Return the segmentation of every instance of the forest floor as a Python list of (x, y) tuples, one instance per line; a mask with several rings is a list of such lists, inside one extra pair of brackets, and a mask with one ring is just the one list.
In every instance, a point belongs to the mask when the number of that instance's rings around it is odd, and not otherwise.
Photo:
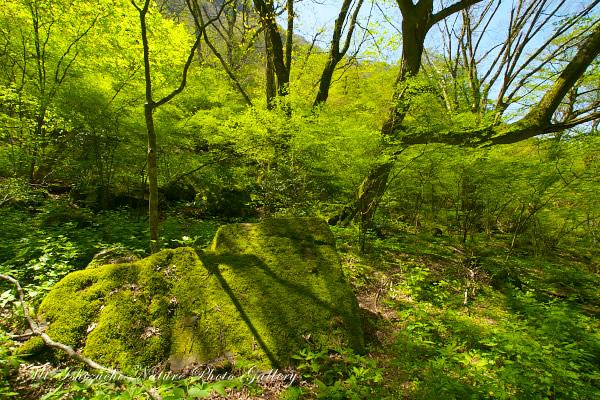
[[(245, 399), (315, 398), (458, 399), (471, 398), (568, 399), (600, 399), (600, 249), (578, 242), (564, 243), (549, 249), (521, 237), (507, 257), (511, 236), (500, 234), (488, 237), (480, 233), (462, 243), (457, 237), (389, 223), (368, 239), (365, 251), (358, 252), (357, 231), (353, 228), (333, 228), (345, 275), (353, 287), (360, 305), (368, 354), (359, 355), (340, 349), (335, 352), (307, 350), (297, 355), (299, 381), (290, 387), (269, 383), (238, 383), (236, 387), (198, 386), (198, 382), (163, 387), (166, 398), (180, 394), (193, 399), (216, 389), (226, 396), (213, 392), (212, 398)], [(144, 255), (145, 220), (125, 211), (94, 214), (84, 210), (53, 209), (33, 213), (29, 210), (3, 209), (0, 252), (3, 273), (10, 273), (22, 279), (29, 296), (36, 299), (73, 268), (83, 268), (101, 249), (120, 245), (131, 254)], [(17, 372), (10, 367), (19, 361), (12, 350), (20, 345), (6, 333), (20, 327), (18, 308), (10, 309), (15, 294), (3, 284), (0, 305), (3, 309), (1, 366), (4, 379), (0, 387), (0, 398), (145, 398), (142, 386), (112, 386), (72, 382), (68, 385), (34, 379), (33, 372), (42, 366), (31, 362), (22, 363)], [(222, 221), (190, 219), (173, 212), (163, 222), (164, 243), (171, 248), (188, 243), (204, 248)], [(67, 364), (52, 367), (59, 375)]]

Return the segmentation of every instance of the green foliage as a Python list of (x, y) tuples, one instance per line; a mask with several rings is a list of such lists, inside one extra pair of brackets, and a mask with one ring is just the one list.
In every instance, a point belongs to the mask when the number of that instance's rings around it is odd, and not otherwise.
[(209, 382), (204, 382), (198, 377), (191, 377), (177, 380), (169, 379), (163, 379), (153, 376), (148, 379), (136, 379), (132, 381), (126, 380), (116, 382), (108, 376), (98, 379), (84, 378), (94, 374), (85, 373), (78, 375), (68, 368), (52, 376), (49, 378), (64, 382), (40, 398), (46, 400), (55, 400), (67, 398), (97, 400), (119, 399), (123, 400), (144, 399), (151, 399), (147, 390), (153, 390), (166, 400), (208, 398), (216, 393), (226, 397), (225, 388), (238, 388), (242, 386), (241, 380), (232, 380)]
[(24, 362), (21, 357), (15, 354), (15, 348), (13, 342), (10, 340), (8, 335), (0, 328), (0, 396), (3, 398), (18, 398), (19, 393), (10, 387), (10, 375), (19, 369), (19, 366)]
[(209, 247), (210, 243), (214, 237), (220, 223), (216, 221), (191, 219), (180, 215), (173, 215), (165, 219), (162, 223), (162, 229), (163, 241), (169, 248), (184, 247), (193, 247), (197, 249), (203, 249)]
[[(300, 362), (297, 367), (303, 378), (316, 384), (315, 393), (317, 398), (334, 399), (379, 399), (382, 393), (381, 388), (383, 369), (377, 367), (377, 361), (354, 353), (348, 349), (338, 348), (331, 354), (326, 350), (314, 353), (310, 348), (306, 348), (292, 357)], [(291, 388), (286, 391), (286, 398), (298, 398), (302, 394), (299, 388)]]
[[(573, 130), (506, 146), (470, 149), (431, 145), (406, 148), (399, 138), (380, 137), (395, 89), (410, 94), (410, 102), (392, 105), (406, 108), (402, 134), (469, 144), (459, 133), (471, 132), (473, 138), (499, 120), (489, 109), (504, 106), (488, 100), (479, 110), (474, 93), (484, 87), (464, 66), (467, 54), (452, 67), (447, 56), (429, 51), (420, 74), (394, 85), (399, 65), (377, 61), (398, 48), (400, 40), (378, 21), (369, 20), (368, 50), (343, 60), (334, 74), (328, 102), (314, 110), (311, 106), (328, 53), (297, 39), (294, 44), (289, 95), (270, 111), (263, 107), (265, 64), (258, 18), (243, 5), (227, 7), (220, 30), (211, 26), (207, 32), (255, 106), (248, 107), (215, 57), (203, 46), (189, 71), (186, 91), (154, 112), (159, 138), (157, 149), (161, 189), (161, 241), (167, 247), (207, 248), (221, 223), (215, 216), (244, 221), (266, 216), (328, 216), (356, 197), (356, 189), (372, 167), (390, 159), (398, 161), (367, 238), (367, 254), (357, 255), (356, 228), (335, 228), (344, 273), (362, 300), (387, 318), (376, 330), (387, 332), (386, 343), (373, 344), (376, 351), (389, 355), (380, 363), (339, 350), (338, 355), (304, 352), (298, 357), (314, 388), (289, 387), (286, 397), (363, 398), (379, 395), (381, 375), (388, 374), (397, 387), (379, 397), (442, 398), (598, 398), (598, 274), (600, 267), (600, 140), (597, 124), (584, 124)], [(0, 0), (0, 270), (21, 280), (33, 312), (51, 288), (68, 273), (84, 269), (96, 253), (118, 246), (124, 254), (147, 255), (148, 231), (145, 210), (116, 208), (120, 205), (145, 207), (147, 190), (146, 142), (141, 100), (144, 96), (139, 16), (129, 0), (73, 1)], [(181, 67), (193, 36), (188, 14), (152, 3), (148, 23), (155, 100), (167, 94), (179, 84)], [(551, 64), (537, 57), (524, 73), (535, 72), (512, 99), (527, 107), (534, 105), (556, 77), (556, 66), (569, 60), (579, 47), (567, 46)], [(586, 115), (597, 108), (598, 62), (594, 62), (567, 97), (554, 117)], [(108, 383), (82, 382), (57, 387), (52, 397), (143, 398), (142, 382), (127, 385), (124, 391)], [(584, 37), (598, 19), (589, 14), (553, 41), (543, 54)], [(2, 322), (16, 329), (23, 324), (13, 316), (23, 314), (14, 289), (0, 282), (0, 307), (13, 317)], [(204, 396), (213, 388), (192, 380), (162, 387), (165, 397)], [(164, 317), (166, 299), (158, 295), (147, 320), (154, 323)], [(133, 305), (113, 321), (135, 330), (126, 317), (142, 312)], [(157, 294), (166, 291), (162, 280), (150, 275), (147, 282)], [(275, 253), (267, 256), (293, 264), (306, 262)], [(11, 352), (2, 347), (1, 365), (11, 364)], [(511, 104), (504, 117), (525, 112)], [(123, 304), (136, 295), (114, 295)], [(174, 184), (184, 182), (187, 199)], [(258, 268), (247, 281), (260, 281)], [(116, 345), (106, 353), (117, 354), (122, 350)], [(64, 195), (71, 187), (72, 205)], [(0, 394), (11, 393), (0, 385)]]
[[(511, 398), (555, 398), (598, 399), (598, 318), (587, 309), (596, 310), (599, 278), (585, 270), (576, 256), (564, 255), (547, 258), (531, 255), (516, 255), (507, 262), (502, 250), (494, 245), (498, 239), (486, 240), (484, 235), (473, 241), (471, 251), (480, 256), (456, 259), (455, 253), (445, 250), (449, 245), (447, 239), (435, 242), (426, 234), (405, 233), (400, 236), (375, 241), (370, 254), (358, 256), (351, 251), (344, 256), (349, 271), (368, 270), (369, 281), (361, 281), (361, 274), (351, 274), (352, 279), (361, 282), (360, 292), (376, 290), (380, 310), (387, 313), (393, 312), (394, 317), (378, 322), (376, 330), (389, 332), (386, 341), (375, 346), (377, 352), (383, 355), (386, 375), (399, 388), (391, 397), (403, 396), (416, 399)], [(489, 280), (485, 273), (499, 273), (500, 267), (509, 270), (512, 278), (504, 276)], [(466, 304), (464, 295), (466, 288), (468, 295)], [(455, 250), (468, 251), (451, 245)], [(572, 254), (582, 254), (581, 249)]]
[[(128, 254), (146, 255), (147, 249), (147, 223), (129, 210), (106, 211), (95, 215), (88, 211), (74, 209), (55, 204), (41, 212), (33, 214), (29, 209), (23, 210), (11, 208), (0, 209), (0, 213), (3, 223), (0, 230), (3, 240), (0, 244), (0, 272), (11, 275), (20, 281), (29, 300), (34, 300), (33, 305), (37, 304), (53, 285), (70, 272), (83, 269), (89, 264), (95, 254), (111, 248), (120, 247)], [(219, 225), (217, 221), (199, 221), (180, 215), (172, 215), (163, 221), (163, 232), (164, 242), (170, 247), (178, 247), (191, 241), (181, 240), (182, 237), (192, 237), (195, 245), (198, 249), (208, 247)], [(0, 296), (0, 305), (4, 307), (14, 300), (14, 288), (10, 287), (4, 282), (0, 282), (0, 286), (3, 290)], [(27, 197), (34, 198), (39, 195), (34, 192)]]
[(409, 149), (402, 154), (402, 162), (408, 166), (398, 171), (398, 176), (382, 201), (379, 211), (381, 218), (415, 227), (440, 227), (447, 237), (464, 242), (482, 232), (489, 237), (507, 235), (514, 241), (507, 253), (525, 247), (537, 254), (547, 253), (560, 243), (593, 242), (597, 226), (597, 211), (594, 193), (598, 185), (598, 171), (593, 161), (597, 156), (597, 140), (591, 137), (579, 140), (539, 140), (498, 148), (468, 150), (443, 147), (433, 148)]
[[(473, 348), (466, 343), (458, 341), (436, 346), (434, 341), (424, 339), (417, 341), (421, 349), (415, 345), (411, 346), (411, 352), (419, 351), (429, 359), (419, 364), (424, 372), (420, 373), (415, 369), (421, 380), (414, 389), (418, 394), (417, 398), (436, 398), (441, 392), (448, 398), (482, 397), (509, 398), (515, 395), (526, 398), (535, 398), (542, 393), (548, 396), (557, 392), (568, 398), (587, 398), (595, 389), (580, 383), (578, 379), (589, 380), (585, 373), (581, 375), (576, 372), (579, 368), (572, 361), (562, 362), (561, 357), (568, 361), (574, 356), (579, 358), (578, 352), (562, 351), (558, 359), (556, 352), (547, 350), (539, 346), (531, 347), (533, 340), (522, 336), (522, 331), (517, 334), (495, 335), (496, 340), (489, 344), (485, 342), (478, 344), (484, 348)], [(433, 334), (437, 330), (430, 322), (419, 324), (422, 334), (429, 331)], [(567, 377), (573, 381), (564, 386), (561, 381)], [(576, 383), (582, 390), (572, 388), (571, 383)], [(494, 346), (491, 350), (485, 346)], [(401, 342), (405, 347), (408, 342)], [(553, 361), (549, 364), (548, 357)]]
[[(486, 324), (484, 319), (477, 321), (452, 311), (444, 312), (435, 319), (427, 312), (415, 308), (416, 312), (404, 311), (399, 316), (406, 321), (407, 332), (399, 335), (398, 350), (404, 349), (406, 357), (397, 361), (405, 368), (408, 362), (420, 378), (415, 384), (414, 390), (417, 398), (437, 398), (442, 392), (446, 398), (511, 398), (515, 396), (522, 398), (597, 398), (597, 388), (594, 383), (598, 375), (594, 365), (597, 352), (597, 344), (591, 329), (594, 323), (590, 319), (566, 310), (564, 304), (542, 304), (543, 313), (531, 312), (522, 313), (524, 319), (508, 318), (496, 326)], [(516, 297), (527, 302), (531, 296), (519, 293)], [(420, 361), (416, 359), (408, 360), (418, 356)]]

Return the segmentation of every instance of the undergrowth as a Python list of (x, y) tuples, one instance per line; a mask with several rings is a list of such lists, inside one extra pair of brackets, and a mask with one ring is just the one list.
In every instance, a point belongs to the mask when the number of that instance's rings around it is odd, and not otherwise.
[[(367, 252), (360, 253), (355, 229), (334, 228), (344, 273), (353, 286), (361, 304), (372, 316), (365, 321), (369, 352), (360, 356), (345, 349), (329, 352), (308, 348), (293, 357), (302, 382), (283, 389), (280, 398), (367, 399), (393, 398), (422, 399), (600, 399), (600, 279), (597, 266), (591, 260), (597, 260), (599, 255), (585, 246), (558, 249), (550, 254), (534, 256), (526, 247), (517, 248), (506, 258), (506, 237), (475, 237), (464, 244), (450, 238), (402, 229), (369, 238)], [(122, 246), (140, 257), (147, 255), (148, 234), (145, 220), (126, 209), (93, 215), (84, 210), (69, 209), (64, 206), (20, 210), (0, 209), (2, 219), (0, 253), (1, 272), (11, 274), (21, 281), (33, 305), (65, 274), (85, 267), (95, 253), (116, 246)], [(161, 382), (141, 381), (126, 384), (94, 381), (76, 381), (47, 388), (43, 398), (144, 398), (144, 385), (156, 385)], [(194, 244), (198, 249), (207, 245), (219, 224), (215, 221), (199, 221), (172, 214), (163, 221), (163, 243), (169, 247)], [(203, 382), (189, 377), (185, 380), (158, 384), (164, 398), (194, 398), (222, 392), (228, 387), (259, 396), (263, 389), (246, 381)], [(17, 398), (23, 394), (10, 387), (21, 359), (15, 355), (13, 342), (3, 332), (0, 356), (0, 396)], [(5, 330), (23, 327), (13, 288), (1, 282), (0, 305), (7, 317), (2, 324)]]
[(383, 355), (380, 364), (386, 372), (385, 377), (395, 389), (390, 396), (417, 399), (510, 399), (600, 399), (600, 334), (598, 316), (600, 278), (586, 267), (584, 259), (557, 253), (546, 257), (531, 257), (525, 248), (507, 261), (500, 243), (480, 238), (465, 245), (448, 239), (433, 238), (426, 234), (409, 234), (403, 231), (392, 237), (372, 240), (372, 247), (366, 254), (358, 255), (351, 240), (352, 232), (346, 229), (337, 229), (345, 271), (360, 296), (376, 295), (380, 300), (375, 309), (385, 315), (379, 322), (379, 328), (384, 331), (384, 342), (372, 351)]

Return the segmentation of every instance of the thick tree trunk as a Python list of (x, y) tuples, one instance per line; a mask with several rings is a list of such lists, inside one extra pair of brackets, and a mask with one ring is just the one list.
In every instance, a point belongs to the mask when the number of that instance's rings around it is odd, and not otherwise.
[(289, 86), (289, 71), (286, 66), (284, 46), (275, 17), (272, 1), (254, 0), (255, 9), (261, 17), (262, 24), (265, 28), (265, 40), (270, 46), (272, 57), (272, 63), (277, 79), (277, 91), (279, 96), (284, 96), (288, 94)]
[(319, 90), (313, 103), (313, 107), (325, 103), (328, 97), (333, 75), (338, 64), (346, 54), (349, 48), (358, 15), (364, 0), (359, 0), (356, 5), (350, 21), (345, 41), (342, 48), (340, 50), (340, 44), (342, 32), (345, 24), (347, 20), (347, 16), (352, 4), (352, 0), (344, 0), (337, 19), (336, 18), (333, 36), (327, 63), (322, 73), (320, 81)]
[[(425, 37), (430, 27), (432, 8), (431, 1), (423, 1), (414, 6), (411, 1), (405, 2), (400, 1), (403, 18), (402, 28), (403, 34), (403, 48), (401, 68), (396, 83), (397, 88), (394, 94), (392, 107), (387, 120), (382, 127), (382, 137), (387, 138), (393, 138), (405, 117), (409, 107), (411, 99), (410, 91), (405, 90), (404, 84), (412, 77), (417, 75), (420, 69)], [(387, 187), (388, 179), (395, 162), (394, 158), (374, 167), (360, 185), (356, 202), (352, 206), (354, 210), (345, 212), (345, 218), (338, 218), (338, 223), (346, 224), (350, 223), (349, 216), (354, 219), (359, 218), (363, 228), (369, 226), (376, 211), (378, 205)]]
[[(358, 198), (356, 204), (356, 212), (355, 216), (359, 218), (363, 226), (369, 226), (380, 201), (386, 190), (390, 173), (394, 165), (394, 161), (388, 161), (373, 168), (368, 176), (363, 181), (358, 192)], [(348, 223), (351, 221), (347, 220), (343, 223)]]
[(330, 58), (327, 63), (322, 73), (320, 82), (319, 89), (312, 107), (315, 107), (321, 104), (325, 103), (328, 97), (332, 79), (335, 69), (339, 61), (340, 60), (330, 55)]

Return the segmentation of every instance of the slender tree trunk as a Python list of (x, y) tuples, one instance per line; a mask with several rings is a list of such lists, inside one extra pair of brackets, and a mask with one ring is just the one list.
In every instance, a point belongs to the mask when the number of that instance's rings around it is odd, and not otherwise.
[[(201, 35), (197, 35), (194, 43), (190, 50), (184, 66), (179, 86), (168, 95), (157, 101), (153, 101), (153, 90), (151, 77), (150, 54), (149, 44), (147, 34), (146, 17), (148, 13), (151, 2), (151, 0), (145, 0), (143, 6), (138, 6), (135, 2), (135, 0), (131, 0), (134, 7), (139, 11), (141, 34), (144, 53), (145, 97), (144, 111), (148, 141), (147, 158), (149, 189), (149, 224), (151, 247), (152, 254), (160, 251), (159, 223), (158, 200), (158, 179), (156, 135), (154, 126), (153, 113), (155, 109), (168, 102), (183, 91), (186, 85), (188, 71), (199, 46), (201, 39)], [(194, 14), (194, 8), (192, 3), (186, 2), (189, 10), (198, 26), (198, 32), (202, 32), (207, 26), (217, 20), (230, 1), (230, 0), (223, 3), (216, 16), (210, 19), (207, 24), (199, 24), (198, 16)]]
[(150, 0), (145, 0), (143, 7), (139, 8), (134, 2), (133, 4), (138, 10), (140, 17), (140, 22), (144, 55), (145, 92), (146, 101), (144, 105), (144, 112), (148, 142), (147, 155), (147, 162), (149, 186), (149, 224), (151, 251), (154, 254), (160, 250), (158, 202), (158, 171), (156, 157), (157, 148), (156, 145), (156, 136), (153, 117), (153, 112), (157, 105), (152, 98), (152, 84), (150, 70), (149, 45), (147, 36), (146, 17), (150, 4)]
[(149, 191), (149, 224), (151, 248), (151, 252), (156, 254), (160, 249), (159, 226), (158, 195), (158, 174), (156, 150), (156, 136), (154, 127), (153, 112), (154, 108), (152, 103), (147, 102), (144, 106), (148, 143), (147, 156)]
[(265, 78), (266, 82), (265, 86), (266, 94), (266, 106), (269, 111), (273, 108), (273, 102), (277, 95), (277, 84), (275, 70), (273, 62), (273, 53), (271, 44), (267, 32), (265, 32), (265, 52), (266, 56), (265, 73)]

